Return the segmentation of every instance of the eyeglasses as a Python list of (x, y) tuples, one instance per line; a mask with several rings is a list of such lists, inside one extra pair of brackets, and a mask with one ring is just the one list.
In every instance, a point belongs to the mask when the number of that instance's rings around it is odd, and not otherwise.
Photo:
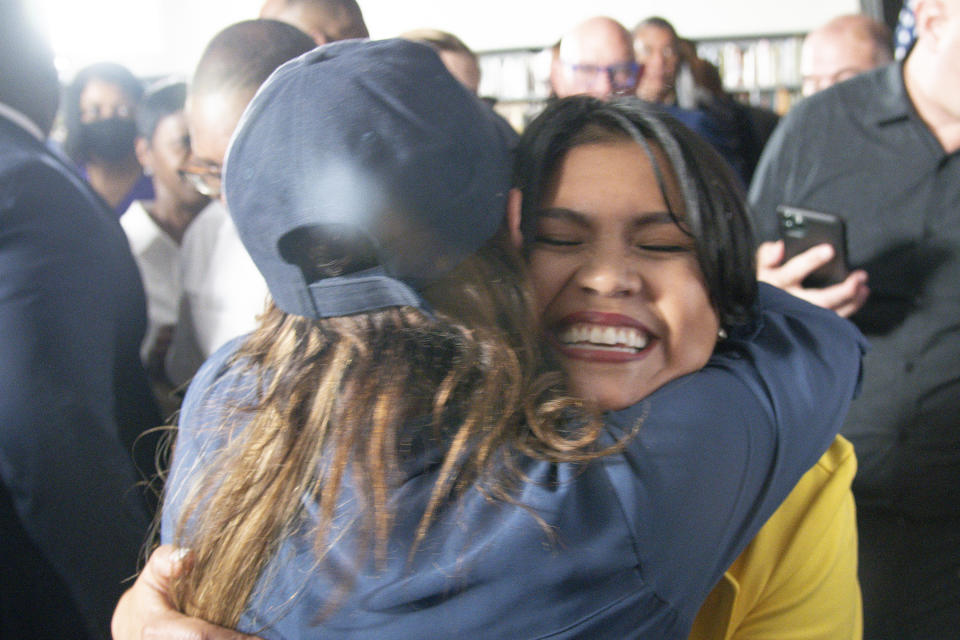
[(626, 62), (612, 65), (602, 66), (587, 64), (581, 64), (565, 63), (576, 81), (593, 87), (604, 77), (608, 79), (613, 90), (618, 92), (631, 91), (635, 88), (643, 69), (642, 65), (632, 62)]
[(222, 167), (218, 164), (192, 160), (178, 170), (179, 175), (201, 194), (211, 198), (218, 198), (221, 192), (222, 176)]

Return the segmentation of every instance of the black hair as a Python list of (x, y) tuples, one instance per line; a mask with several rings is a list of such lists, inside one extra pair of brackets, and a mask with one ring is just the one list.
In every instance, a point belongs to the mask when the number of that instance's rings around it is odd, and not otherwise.
[(64, 142), (64, 150), (75, 162), (82, 163), (86, 160), (82, 155), (79, 144), (81, 119), (80, 98), (88, 83), (94, 79), (118, 86), (131, 100), (135, 104), (139, 104), (144, 92), (143, 84), (129, 69), (117, 63), (109, 62), (102, 62), (91, 65), (79, 70), (65, 92), (63, 107), (63, 119), (66, 130), (66, 138)]
[(247, 90), (254, 92), (278, 66), (316, 47), (315, 43), (309, 36), (290, 24), (271, 19), (258, 19), (239, 22), (224, 28), (208, 43), (195, 70), (190, 89), (192, 95), (215, 93), (221, 91), (237, 92)]
[(369, 38), (369, 33), (363, 17), (361, 9), (356, 0), (284, 0), (287, 7), (302, 5), (307, 5), (322, 12), (330, 23), (328, 29), (324, 29), (330, 39), (335, 40), (358, 38)]
[(675, 44), (679, 41), (679, 37), (673, 25), (664, 18), (657, 16), (651, 16), (639, 22), (634, 28), (633, 33), (636, 34), (641, 28), (652, 27), (667, 31), (670, 35)]
[[(712, 302), (723, 326), (732, 326), (750, 320), (757, 291), (753, 246), (753, 234), (740, 181), (726, 162), (708, 143), (657, 106), (630, 97), (604, 101), (587, 96), (576, 96), (552, 102), (525, 130), (518, 145), (513, 184), (523, 192), (521, 230), (525, 239), (530, 239), (542, 201), (554, 183), (557, 167), (572, 148), (591, 143), (631, 140), (645, 148), (657, 174), (658, 184), (669, 211), (680, 228), (696, 239), (698, 261)], [(676, 179), (683, 202), (683, 211), (678, 212), (671, 202), (665, 178), (667, 172)], [(664, 167), (650, 146), (659, 147), (669, 166)]]
[(136, 114), (138, 136), (151, 140), (160, 121), (167, 117), (183, 110), (185, 105), (187, 86), (185, 82), (165, 82), (161, 84), (152, 86), (143, 97)]

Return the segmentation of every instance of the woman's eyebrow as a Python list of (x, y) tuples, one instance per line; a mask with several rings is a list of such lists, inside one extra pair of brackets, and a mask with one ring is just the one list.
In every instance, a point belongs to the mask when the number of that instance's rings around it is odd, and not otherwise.
[[(548, 218), (556, 220), (567, 221), (582, 226), (589, 226), (593, 224), (593, 216), (576, 210), (562, 207), (553, 207), (538, 210), (535, 218)], [(641, 227), (649, 225), (669, 224), (676, 225), (678, 220), (668, 211), (649, 211), (635, 214), (630, 221), (631, 227)]]
[(651, 212), (638, 213), (633, 219), (632, 224), (633, 227), (642, 227), (650, 225), (658, 225), (663, 224), (676, 225), (677, 221), (676, 217), (668, 211), (653, 211)]
[(585, 227), (591, 225), (590, 216), (572, 209), (560, 207), (552, 207), (538, 210), (535, 215), (535, 219), (549, 218), (551, 219), (570, 222)]

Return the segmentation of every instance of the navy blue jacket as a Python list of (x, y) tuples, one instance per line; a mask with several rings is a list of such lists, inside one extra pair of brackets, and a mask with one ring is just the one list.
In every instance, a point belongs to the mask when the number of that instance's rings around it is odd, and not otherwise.
[[(134, 574), (150, 516), (131, 453), (142, 430), (160, 423), (138, 355), (145, 324), (145, 303), (139, 275), (117, 218), (42, 142), (0, 115), (0, 435), (0, 638), (109, 638), (109, 620), (126, 578)], [(153, 465), (153, 441), (136, 444), (141, 466)]]
[[(317, 516), (315, 503), (304, 500), (304, 534), (285, 540), (266, 569), (240, 628), (270, 638), (626, 638), (686, 638), (696, 612), (711, 587), (834, 438), (858, 383), (863, 340), (851, 323), (763, 284), (757, 322), (732, 332), (704, 369), (671, 382), (634, 407), (607, 415), (606, 443), (613, 443), (640, 422), (639, 430), (623, 451), (584, 466), (524, 460), (521, 465), (528, 478), (516, 497), (551, 526), (549, 537), (525, 509), (489, 501), (475, 490), (444, 508), (409, 566), (407, 554), (438, 471), (437, 456), (425, 450), (395, 497), (399, 508), (385, 567), (355, 566), (354, 540), (348, 531), (318, 568), (308, 530)], [(207, 360), (186, 396), (163, 522), (164, 539), (171, 542), (184, 496), (199, 475), (211, 472), (211, 462), (229, 434), (214, 428), (249, 397), (253, 385), (229, 359), (241, 342), (235, 341)], [(316, 617), (349, 573), (356, 579), (333, 615), (317, 627)], [(231, 428), (243, 429), (244, 413), (231, 413)], [(349, 517), (350, 491), (342, 500)]]

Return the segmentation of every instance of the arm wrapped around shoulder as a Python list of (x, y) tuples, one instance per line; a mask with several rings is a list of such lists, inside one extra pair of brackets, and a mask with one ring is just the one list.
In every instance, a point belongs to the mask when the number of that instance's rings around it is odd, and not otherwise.
[(664, 599), (691, 615), (725, 570), (835, 438), (858, 386), (865, 341), (850, 321), (762, 284), (753, 323), (732, 329), (705, 368), (665, 385), (637, 406), (608, 415), (613, 435), (643, 421), (636, 436), (623, 452), (624, 464), (614, 459), (606, 463), (607, 472), (636, 534), (639, 564), (646, 579)]
[(757, 317), (753, 325), (732, 330), (730, 338), (718, 351), (718, 357), (747, 358), (754, 366), (774, 420), (779, 428), (781, 446), (804, 448), (812, 444), (812, 450), (797, 461), (801, 474), (813, 465), (836, 435), (859, 388), (862, 375), (862, 357), (867, 348), (866, 340), (852, 323), (833, 312), (805, 302), (774, 287), (760, 283)]

